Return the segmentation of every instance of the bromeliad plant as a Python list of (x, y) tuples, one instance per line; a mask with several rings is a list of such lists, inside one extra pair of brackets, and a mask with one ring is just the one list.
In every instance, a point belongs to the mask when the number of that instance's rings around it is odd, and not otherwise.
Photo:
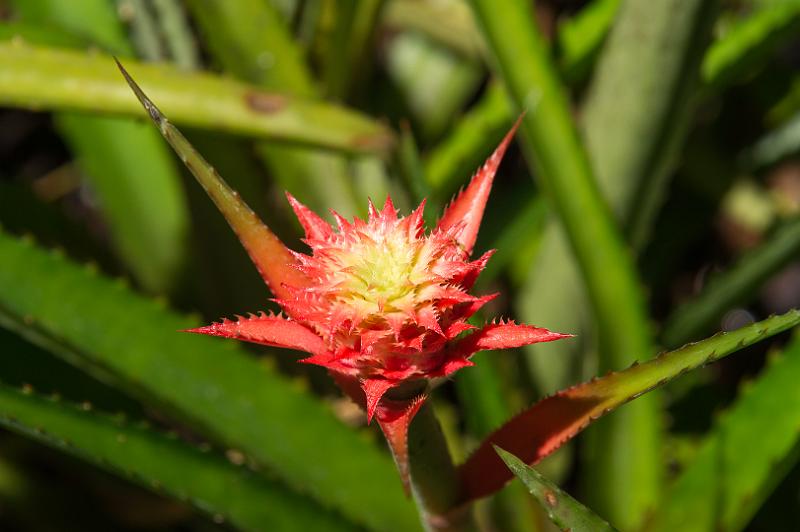
[(519, 124), (519, 119), (461, 194), (452, 201), (431, 233), (426, 235), (423, 218), (424, 202), (407, 217), (399, 216), (389, 196), (379, 211), (370, 199), (368, 221), (355, 218), (351, 223), (333, 210), (337, 230), (287, 192), (287, 197), (306, 234), (304, 241), (312, 250), (311, 256), (290, 250), (267, 227), (235, 192), (194, 153), (191, 161), (185, 152), (191, 148), (119, 63), (119, 68), (146, 110), (169, 141), (181, 152), (189, 169), (195, 173), (235, 231), (286, 316), (262, 313), (189, 330), (193, 332), (308, 352), (310, 356), (300, 361), (325, 367), (346, 394), (365, 408), (369, 421), (375, 416), (389, 443), (407, 491), (409, 487), (407, 436), (409, 425), (425, 401), (431, 382), (471, 365), (470, 356), (481, 350), (505, 349), (566, 338), (570, 335), (502, 320), (478, 328), (466, 321), (498, 294), (475, 296), (469, 292), (494, 251), (488, 251), (476, 260), (470, 260), (496, 171)]
[(493, 252), (470, 259), (495, 174), (520, 121), (513, 127), (464, 190), (448, 206), (434, 229), (426, 235), (423, 219), (424, 202), (408, 216), (400, 216), (389, 197), (380, 211), (369, 201), (369, 218), (349, 221), (333, 211), (336, 229), (288, 193), (287, 197), (305, 232), (311, 255), (290, 251), (188, 143), (118, 63), (123, 75), (155, 124), (216, 204), (238, 236), (285, 315), (261, 313), (187, 330), (191, 332), (304, 351), (311, 355), (300, 361), (325, 367), (344, 392), (365, 409), (368, 420), (377, 419), (394, 456), (404, 487), (412, 490), (420, 506), (424, 526), (430, 530), (458, 530), (472, 527), (468, 503), (497, 491), (517, 473), (558, 525), (579, 530), (612, 527), (525, 465), (543, 459), (599, 417), (688, 370), (710, 362), (800, 322), (797, 310), (660, 356), (655, 359), (559, 392), (520, 413), (488, 437), (464, 464), (453, 467), (438, 426), (424, 402), (433, 386), (440, 380), (471, 364), (470, 357), (478, 351), (511, 348), (566, 338), (570, 335), (508, 321), (494, 321), (479, 328), (466, 321), (497, 294), (478, 296), (468, 293)]

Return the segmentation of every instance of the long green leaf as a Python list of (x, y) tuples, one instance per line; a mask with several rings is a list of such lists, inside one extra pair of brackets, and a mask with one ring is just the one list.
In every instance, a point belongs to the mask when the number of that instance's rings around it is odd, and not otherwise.
[[(510, 0), (497, 1), (471, 0), (474, 9), (496, 61), (496, 68), (519, 109), (528, 109), (522, 123), (522, 147), (561, 221), (578, 263), (595, 316), (602, 359), (606, 368), (625, 367), (642, 354), (654, 351), (644, 299), (632, 260), (592, 174), (591, 166), (573, 121), (566, 94), (550, 58), (548, 47), (527, 4)], [(610, 419), (604, 428), (616, 437), (611, 454), (604, 460), (608, 466), (608, 474), (603, 480), (607, 491), (615, 491), (618, 503), (614, 511), (606, 510), (611, 519), (633, 528), (656, 503), (660, 473), (652, 464), (658, 463), (659, 426), (655, 396), (633, 405)]]
[(485, 57), (486, 48), (471, 12), (465, 2), (458, 0), (450, 0), (431, 2), (420, 0), (390, 0), (384, 12), (382, 23), (390, 30), (410, 30), (421, 33), (468, 59), (479, 60)]
[(173, 437), (166, 436), (149, 429), (52, 399), (38, 396), (29, 391), (0, 386), (0, 425), (60, 450), (82, 458), (144, 486), (186, 501), (205, 512), (221, 516), (241, 529), (294, 531), (315, 530), (355, 530), (354, 525), (350, 525), (340, 517), (287, 489), (217, 455), (190, 446)]
[[(583, 137), (599, 187), (627, 234), (627, 239), (634, 248), (640, 248), (647, 239), (687, 132), (699, 85), (699, 67), (708, 41), (716, 5), (714, 0), (631, 0), (622, 4), (597, 64), (583, 112)], [(640, 525), (646, 514), (656, 507), (664, 471), (658, 461), (658, 449), (650, 448), (650, 461), (646, 462), (643, 454), (632, 454), (630, 450), (652, 443), (660, 428), (658, 414), (651, 402), (650, 420), (642, 410), (627, 422), (611, 420), (598, 424), (589, 435), (586, 486), (592, 486), (588, 503), (621, 527), (628, 529)], [(639, 354), (612, 351), (601, 346), (598, 353), (600, 371), (623, 367)], [(536, 275), (543, 284), (555, 283), (548, 275), (566, 271), (545, 254)], [(558, 286), (569, 286), (574, 280), (563, 277)], [(548, 303), (563, 304), (563, 300), (549, 300)], [(602, 328), (598, 333), (602, 342)]]
[(138, 297), (120, 283), (116, 283), (25, 242), (0, 233), (0, 255), (4, 260), (0, 273), (0, 314), (3, 324), (66, 356), (72, 355), (151, 403), (158, 402), (197, 424), (228, 445), (241, 449), (274, 471), (289, 484), (342, 511), (346, 516), (380, 530), (415, 529), (418, 525), (413, 506), (403, 496), (400, 483), (389, 458), (336, 420), (319, 402), (243, 352), (235, 344), (176, 332), (196, 325), (195, 321), (168, 311), (152, 301)]
[(601, 518), (532, 468), (528, 466), (518, 458), (495, 445), (494, 449), (506, 465), (524, 484), (546, 512), (555, 525), (562, 530), (568, 530), (572, 532), (614, 532), (614, 528)]
[(380, 16), (386, 0), (363, 0), (356, 2), (331, 2), (323, 5), (330, 11), (324, 17), (332, 27), (325, 33), (329, 36), (324, 46), (322, 66), (322, 76), (326, 89), (326, 95), (338, 100), (345, 100), (355, 83), (361, 81), (369, 74), (371, 57), (372, 41), (375, 31), (376, 22)]
[(538, 402), (512, 419), (486, 439), (477, 450), (460, 468), (466, 500), (482, 497), (495, 491), (511, 478), (511, 473), (503, 469), (491, 445), (506, 449), (527, 463), (534, 464), (557, 449), (601, 416), (693, 369), (720, 359), (738, 350), (798, 325), (800, 321), (800, 311), (794, 309), (786, 314), (775, 316), (728, 333), (721, 333), (705, 340), (659, 356), (641, 364), (636, 363), (627, 369), (600, 377), (561, 391)]
[(730, 308), (745, 301), (768, 279), (777, 271), (795, 259), (800, 251), (800, 216), (783, 223), (768, 240), (742, 257), (737, 263), (728, 270), (713, 278), (697, 297), (677, 307), (666, 321), (662, 337), (664, 344), (668, 346), (675, 346), (690, 340), (707, 329)]
[(800, 113), (796, 113), (789, 120), (764, 135), (749, 149), (745, 152), (743, 158), (746, 166), (753, 170), (762, 170), (780, 162), (800, 152)]
[[(228, 72), (243, 80), (254, 83), (263, 89), (301, 97), (316, 97), (318, 90), (310, 70), (304, 61), (302, 51), (294, 41), (284, 19), (272, 3), (262, 0), (242, 0), (235, 2), (220, 0), (190, 0), (187, 4), (208, 44), (210, 53)], [(288, 190), (300, 200), (319, 212), (332, 208), (345, 215), (358, 213), (345, 160), (333, 154), (290, 146), (279, 146), (261, 142), (256, 149), (273, 177), (284, 190)]]
[(434, 43), (430, 42), (423, 37), (412, 33), (404, 33), (393, 38), (387, 49), (386, 71), (400, 90), (412, 116), (419, 125), (424, 139), (438, 138), (452, 121), (454, 116), (470, 97), (474, 95), (483, 76), (482, 64), (467, 60)]
[(594, 0), (574, 16), (565, 20), (559, 27), (557, 35), (557, 41), (560, 53), (559, 60), (562, 72), (567, 80), (573, 84), (586, 77), (592, 66), (619, 9), (621, 0)]
[(502, 139), (510, 124), (511, 108), (506, 93), (499, 84), (493, 83), (487, 89), (482, 99), (464, 115), (454, 127), (450, 134), (431, 151), (425, 161), (425, 176), (440, 201), (444, 201), (453, 195), (463, 183), (466, 177), (482, 164), (483, 154), (490, 152)]
[(703, 61), (702, 70), (703, 79), (711, 86), (720, 86), (751, 72), (764, 63), (764, 59), (770, 55), (775, 49), (795, 36), (800, 22), (800, 2), (796, 0), (783, 0), (775, 2), (768, 2), (756, 8), (750, 13), (731, 25), (724, 34), (708, 51)]
[[(303, 144), (309, 144), (351, 152), (383, 152), (393, 144), (393, 134), (383, 126), (361, 115), (337, 106), (266, 92), (246, 84), (207, 74), (186, 73), (164, 65), (146, 65), (125, 62), (131, 72), (176, 122), (190, 126)], [(37, 47), (15, 43), (0, 43), (0, 103), (34, 109), (69, 109), (134, 116), (142, 116), (144, 112), (119, 76), (112, 58), (101, 54), (89, 54)]]
[(782, 354), (772, 359), (756, 381), (746, 386), (733, 406), (721, 416), (694, 456), (666, 495), (654, 520), (651, 530), (664, 532), (678, 530), (689, 532), (735, 531), (742, 530), (784, 475), (799, 460), (797, 428), (800, 424), (800, 387), (796, 384), (800, 378), (800, 341), (796, 337)]
[(678, 149), (682, 146), (698, 87), (700, 62), (710, 36), (715, 4), (714, 0), (643, 0), (624, 3), (598, 63), (583, 110), (583, 127), (586, 144), (600, 186), (618, 218), (627, 226), (630, 241), (638, 248), (643, 243), (659, 206), (668, 177), (672, 171)]
[[(157, 135), (129, 119), (89, 116), (79, 113), (59, 113), (54, 117), (57, 129), (68, 145), (91, 188), (107, 223), (113, 247), (140, 283), (151, 292), (165, 292), (173, 285), (185, 262), (189, 215), (178, 170), (170, 154), (161, 144)], [(84, 0), (67, 9), (52, 0), (28, 0), (14, 2), (17, 16), (23, 21), (79, 37), (113, 52), (130, 55), (131, 49), (113, 5), (103, 0)], [(26, 38), (41, 39), (41, 35), (27, 35)]]

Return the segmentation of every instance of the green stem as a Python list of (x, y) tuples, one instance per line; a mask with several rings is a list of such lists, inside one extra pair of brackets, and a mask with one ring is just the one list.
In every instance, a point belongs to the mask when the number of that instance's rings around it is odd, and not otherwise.
[(408, 439), (411, 484), (413, 495), (421, 511), (425, 529), (431, 532), (448, 532), (467, 531), (475, 529), (471, 505), (453, 509), (458, 499), (458, 476), (452, 460), (440, 425), (430, 404), (426, 403), (420, 409), (410, 427)]
[[(425, 401), (419, 409), (408, 428), (407, 441), (410, 487), (418, 508), (423, 526), (429, 532), (449, 532), (470, 531), (475, 529), (471, 505), (456, 507), (460, 499), (460, 486), (458, 473), (451, 457), (445, 436), (430, 401)], [(428, 382), (424, 380), (414, 380), (387, 391), (384, 399), (395, 403), (401, 408), (406, 407), (428, 391)]]

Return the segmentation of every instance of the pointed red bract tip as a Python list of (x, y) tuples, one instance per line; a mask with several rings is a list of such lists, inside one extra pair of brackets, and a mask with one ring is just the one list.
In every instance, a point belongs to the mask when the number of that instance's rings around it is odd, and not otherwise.
[(384, 394), (391, 388), (398, 383), (384, 379), (365, 379), (361, 381), (361, 386), (364, 392), (366, 403), (367, 421), (370, 423), (377, 407)]
[(437, 229), (445, 232), (456, 224), (463, 223), (463, 227), (458, 231), (456, 239), (467, 252), (471, 253), (475, 244), (487, 200), (489, 196), (495, 175), (501, 161), (509, 145), (523, 118), (524, 113), (516, 121), (510, 130), (492, 154), (475, 174), (469, 184), (452, 202), (446, 210), (438, 224)]
[(323, 240), (329, 237), (332, 233), (332, 227), (319, 216), (306, 206), (299, 201), (287, 191), (286, 196), (294, 212), (305, 232), (307, 239), (316, 239)]
[(235, 321), (227, 319), (217, 323), (183, 331), (193, 333), (232, 338), (254, 343), (303, 351), (317, 355), (321, 355), (328, 352), (322, 339), (310, 329), (296, 322), (277, 316), (268, 315), (263, 313), (257, 316), (254, 315), (248, 318), (240, 317)]
[(546, 329), (528, 325), (519, 325), (509, 321), (489, 324), (458, 341), (453, 349), (455, 353), (464, 356), (470, 356), (474, 353), (483, 350), (490, 350), (516, 348), (537, 343), (548, 342), (571, 337), (574, 335), (553, 332)]
[(394, 458), (406, 495), (410, 495), (410, 472), (408, 452), (408, 432), (410, 424), (426, 400), (427, 395), (421, 395), (410, 401), (400, 403), (388, 402), (377, 407), (376, 417)]

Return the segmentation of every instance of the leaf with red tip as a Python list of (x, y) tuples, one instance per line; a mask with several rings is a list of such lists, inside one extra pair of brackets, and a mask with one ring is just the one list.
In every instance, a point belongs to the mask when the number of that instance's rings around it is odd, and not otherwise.
[(322, 339), (312, 331), (299, 323), (276, 316), (261, 315), (247, 318), (241, 318), (236, 321), (226, 319), (221, 322), (202, 327), (186, 330), (190, 332), (236, 339), (270, 346), (286, 348), (303, 351), (317, 355), (323, 355), (329, 353)]
[(445, 232), (456, 224), (463, 222), (464, 226), (457, 234), (457, 239), (467, 252), (471, 253), (476, 241), (483, 214), (491, 189), (494, 177), (507, 148), (521, 122), (522, 116), (520, 116), (501, 142), (484, 164), (475, 174), (467, 188), (458, 195), (447, 208), (437, 226), (437, 230)]
[(657, 387), (690, 370), (719, 359), (735, 351), (800, 324), (800, 312), (793, 310), (783, 315), (772, 317), (732, 332), (719, 334), (708, 339), (659, 356), (643, 364), (636, 364), (630, 367), (561, 391), (537, 403), (512, 419), (486, 439), (477, 450), (459, 469), (464, 501), (486, 496), (500, 489), (512, 476), (493, 450), (493, 444), (507, 450), (529, 464), (534, 464), (554, 451), (581, 431), (593, 421), (625, 403)]
[(408, 430), (411, 422), (428, 396), (421, 395), (410, 401), (404, 402), (384, 401), (376, 410), (377, 420), (384, 434), (393, 456), (407, 496), (410, 492), (410, 473), (408, 457)]
[(389, 389), (397, 384), (397, 382), (384, 379), (366, 379), (361, 382), (361, 386), (364, 392), (366, 402), (367, 420), (370, 422), (380, 401), (383, 396)]
[(308, 282), (306, 276), (292, 266), (296, 262), (289, 250), (280, 240), (258, 217), (240, 197), (238, 193), (231, 189), (216, 171), (193, 147), (177, 128), (172, 125), (130, 76), (117, 60), (117, 65), (131, 88), (161, 133), (214, 202), (242, 243), (262, 277), (274, 295), (281, 297), (288, 295), (282, 285), (305, 286)]
[(519, 325), (510, 321), (506, 323), (495, 323), (489, 324), (459, 341), (454, 347), (454, 351), (467, 356), (478, 351), (515, 348), (536, 343), (547, 342), (572, 337), (572, 335), (553, 332), (547, 329), (526, 325)]
[(300, 202), (287, 191), (286, 196), (294, 212), (305, 232), (307, 239), (322, 240), (326, 239), (332, 235), (332, 227), (319, 216), (305, 205)]

